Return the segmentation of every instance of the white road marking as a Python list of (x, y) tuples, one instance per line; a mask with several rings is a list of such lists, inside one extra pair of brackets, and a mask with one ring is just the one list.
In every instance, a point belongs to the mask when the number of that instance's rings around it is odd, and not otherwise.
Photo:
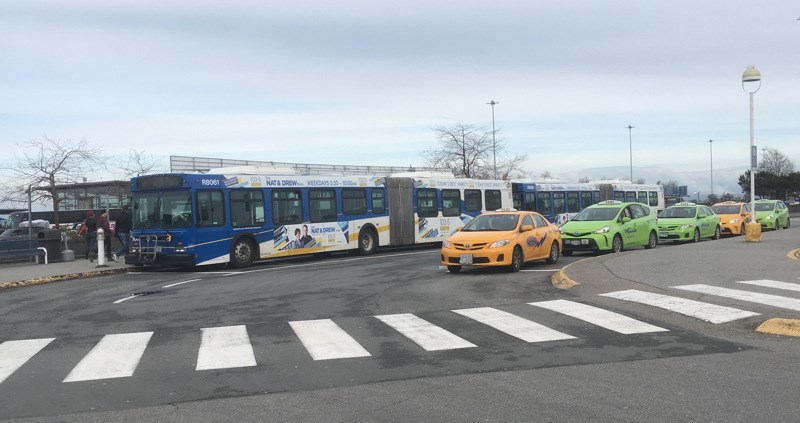
[(663, 328), (640, 321), (621, 314), (600, 308), (576, 302), (565, 300), (555, 300), (551, 301), (547, 301), (528, 303), (531, 305), (547, 309), (576, 318), (601, 327), (623, 334), (631, 334), (669, 331)]
[(435, 351), (464, 348), (476, 347), (477, 346), (442, 328), (424, 320), (412, 314), (407, 314), (381, 315), (375, 317), (393, 328), (414, 342), (427, 351)]
[(141, 295), (131, 295), (131, 296), (120, 299), (113, 302), (113, 304), (118, 304), (131, 299), (135, 298)]
[(353, 338), (338, 326), (336, 323), (329, 319), (322, 319), (318, 320), (296, 321), (288, 322), (314, 360), (323, 360), (371, 356), (371, 354), (365, 349)]
[(743, 310), (736, 308), (717, 305), (709, 303), (665, 295), (635, 290), (627, 290), (600, 294), (602, 296), (653, 306), (716, 324), (724, 323), (758, 315), (758, 313)]
[(223, 327), (202, 328), (202, 338), (197, 361), (196, 370), (202, 370), (245, 367), (257, 366), (252, 346), (245, 325)]
[(795, 291), (800, 292), (800, 284), (783, 282), (779, 281), (769, 280), (755, 280), (751, 281), (742, 281), (736, 282), (742, 284), (747, 284), (756, 286), (760, 286), (784, 290)]
[(1, 383), (51, 342), (56, 338), (45, 338), (43, 339), (20, 340), (14, 341), (6, 341), (0, 344), (0, 383)]
[(316, 263), (309, 263), (295, 264), (276, 267), (270, 267), (266, 268), (235, 272), (223, 276), (228, 276), (252, 273), (287, 269), (294, 268), (303, 268), (323, 266), (328, 266), (339, 263), (355, 261), (372, 260), (376, 258), (387, 258), (411, 255), (430, 254), (430, 251), (423, 251), (419, 252), (404, 253), (390, 254), (381, 254), (377, 256), (361, 257), (345, 259), (338, 259)]
[(692, 285), (674, 286), (673, 288), (689, 291), (724, 297), (742, 301), (751, 302), (781, 308), (800, 311), (800, 300), (787, 297), (731, 289), (701, 284)]
[(561, 270), (560, 268), (558, 269), (521, 269), (518, 271), (523, 272), (549, 272), (553, 273), (558, 271)]
[(142, 356), (153, 333), (153, 331), (148, 332), (105, 335), (101, 340), (78, 364), (62, 382), (70, 382), (127, 377), (132, 376)]
[(454, 312), (487, 325), (493, 328), (529, 343), (571, 339), (575, 339), (575, 337), (549, 328), (540, 324), (500, 310), (488, 307), (481, 307), (468, 309), (452, 310)]
[(184, 284), (199, 281), (203, 279), (192, 279), (190, 280), (184, 281), (166, 285), (161, 288), (168, 288)]

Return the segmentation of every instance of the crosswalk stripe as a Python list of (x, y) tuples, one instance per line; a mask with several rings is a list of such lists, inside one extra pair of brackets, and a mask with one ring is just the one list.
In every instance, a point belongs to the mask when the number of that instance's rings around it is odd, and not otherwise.
[(752, 312), (730, 307), (665, 295), (635, 290), (620, 291), (600, 294), (602, 296), (648, 305), (696, 318), (705, 321), (716, 324), (724, 323), (758, 315), (759, 313)]
[(476, 345), (446, 330), (412, 314), (406, 313), (405, 314), (381, 315), (375, 317), (393, 328), (414, 342), (427, 351), (435, 351), (475, 347)]
[(353, 338), (338, 326), (336, 323), (329, 319), (321, 319), (319, 320), (296, 321), (288, 322), (302, 343), (314, 360), (323, 360), (347, 358), (364, 357), (372, 355), (365, 349)]
[(622, 334), (630, 334), (660, 332), (668, 331), (669, 330), (631, 318), (621, 314), (600, 308), (576, 302), (565, 300), (540, 301), (528, 304), (554, 311)]
[(43, 339), (20, 340), (14, 341), (6, 341), (0, 344), (0, 383), (1, 383), (51, 342), (56, 338), (45, 338)]
[(493, 328), (529, 343), (571, 339), (576, 337), (552, 329), (540, 324), (498, 309), (487, 307), (481, 307), (477, 308), (453, 310), (451, 311), (487, 325)]
[(724, 297), (738, 300), (798, 311), (800, 311), (800, 300), (792, 298), (774, 295), (732, 289), (702, 284), (691, 285), (675, 286), (673, 288), (689, 291)]
[(750, 281), (739, 281), (736, 283), (772, 288), (791, 291), (795, 291), (800, 292), (800, 284), (794, 283), (790, 283), (778, 281), (770, 280), (754, 280)]
[(245, 325), (223, 327), (201, 328), (202, 335), (201, 344), (199, 349), (196, 370), (202, 370), (245, 367), (256, 366), (256, 360)]
[(78, 364), (62, 382), (73, 382), (102, 379), (128, 377), (132, 376), (148, 344), (153, 332), (144, 332), (106, 335), (98, 343)]

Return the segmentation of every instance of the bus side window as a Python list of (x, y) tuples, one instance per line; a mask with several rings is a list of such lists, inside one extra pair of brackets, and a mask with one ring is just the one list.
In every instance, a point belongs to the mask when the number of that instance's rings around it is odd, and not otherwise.
[(386, 209), (385, 200), (385, 190), (382, 188), (374, 188), (371, 190), (372, 210), (373, 214), (381, 214), (385, 213)]
[(467, 189), (464, 192), (464, 205), (465, 211), (481, 211), (482, 205), (482, 201), (481, 190)]
[(342, 196), (343, 214), (348, 215), (356, 215), (365, 214), (367, 210), (366, 197), (366, 190), (362, 188), (352, 189), (346, 188), (342, 190)]
[(648, 194), (649, 199), (649, 203), (647, 203), (651, 206), (657, 207), (658, 205), (658, 192), (654, 191), (650, 191)]
[(310, 222), (322, 222), (337, 221), (337, 212), (335, 190), (331, 189), (311, 189), (309, 192), (309, 202)]
[(200, 215), (197, 224), (200, 226), (219, 226), (223, 225), (225, 221), (224, 216), (224, 208), (223, 195), (222, 191), (214, 190), (200, 190), (196, 192), (197, 208)]
[(436, 189), (419, 189), (416, 193), (416, 197), (417, 213), (419, 217), (434, 217), (438, 216), (437, 197)]
[(443, 216), (449, 217), (454, 216), (460, 216), (461, 212), (461, 200), (460, 191), (457, 189), (442, 189), (442, 208)]
[(252, 189), (245, 189), (243, 190), (231, 190), (230, 195), (230, 205), (232, 226), (237, 227), (241, 227), (256, 226), (263, 223), (264, 219), (264, 198), (263, 191)]
[(486, 200), (486, 211), (493, 211), (502, 208), (501, 194), (499, 190), (485, 190)]
[(296, 224), (303, 222), (301, 192), (298, 190), (277, 189), (272, 191), (272, 209), (273, 223), (277, 225)]
[(532, 192), (528, 193), (525, 193), (524, 208), (524, 210), (529, 211), (537, 211), (536, 196), (536, 194)]

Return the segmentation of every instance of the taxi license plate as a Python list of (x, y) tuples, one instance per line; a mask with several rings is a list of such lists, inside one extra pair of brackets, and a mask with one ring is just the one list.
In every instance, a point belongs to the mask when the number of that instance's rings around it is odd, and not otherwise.
[(459, 263), (463, 265), (469, 265), (473, 264), (473, 255), (471, 254), (461, 254)]
[(659, 237), (667, 237), (669, 234), (666, 232), (660, 232)]

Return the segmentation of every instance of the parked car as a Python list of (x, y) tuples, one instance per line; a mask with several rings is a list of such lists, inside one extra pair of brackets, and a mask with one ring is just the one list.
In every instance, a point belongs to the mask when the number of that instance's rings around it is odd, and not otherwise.
[(745, 235), (745, 224), (750, 220), (750, 204), (741, 202), (727, 201), (714, 204), (711, 208), (714, 212), (720, 216), (721, 222), (721, 234), (741, 235)]
[(757, 222), (761, 224), (762, 228), (771, 229), (790, 228), (790, 220), (787, 206), (781, 200), (768, 200), (764, 199), (755, 201), (755, 210)]
[(669, 240), (677, 242), (689, 241), (694, 242), (699, 242), (701, 238), (708, 238), (719, 239), (721, 235), (720, 216), (714, 213), (712, 209), (706, 206), (688, 202), (682, 202), (666, 208), (658, 215), (658, 228), (660, 240)]
[(606, 200), (585, 208), (561, 227), (562, 238), (564, 243), (563, 254), (568, 257), (575, 251), (602, 251), (619, 252), (626, 248), (637, 246), (643, 246), (648, 249), (654, 248), (658, 245), (657, 224), (657, 218), (650, 208), (643, 204), (631, 202), (623, 202), (615, 200)]
[(554, 263), (558, 260), (562, 247), (561, 234), (558, 228), (537, 212), (513, 210), (508, 210), (484, 213), (476, 217), (442, 243), (441, 254), (441, 261), (450, 272), (457, 273), (465, 266), (504, 266), (513, 272), (519, 271), (523, 263), (536, 260), (545, 260), (549, 263)]

